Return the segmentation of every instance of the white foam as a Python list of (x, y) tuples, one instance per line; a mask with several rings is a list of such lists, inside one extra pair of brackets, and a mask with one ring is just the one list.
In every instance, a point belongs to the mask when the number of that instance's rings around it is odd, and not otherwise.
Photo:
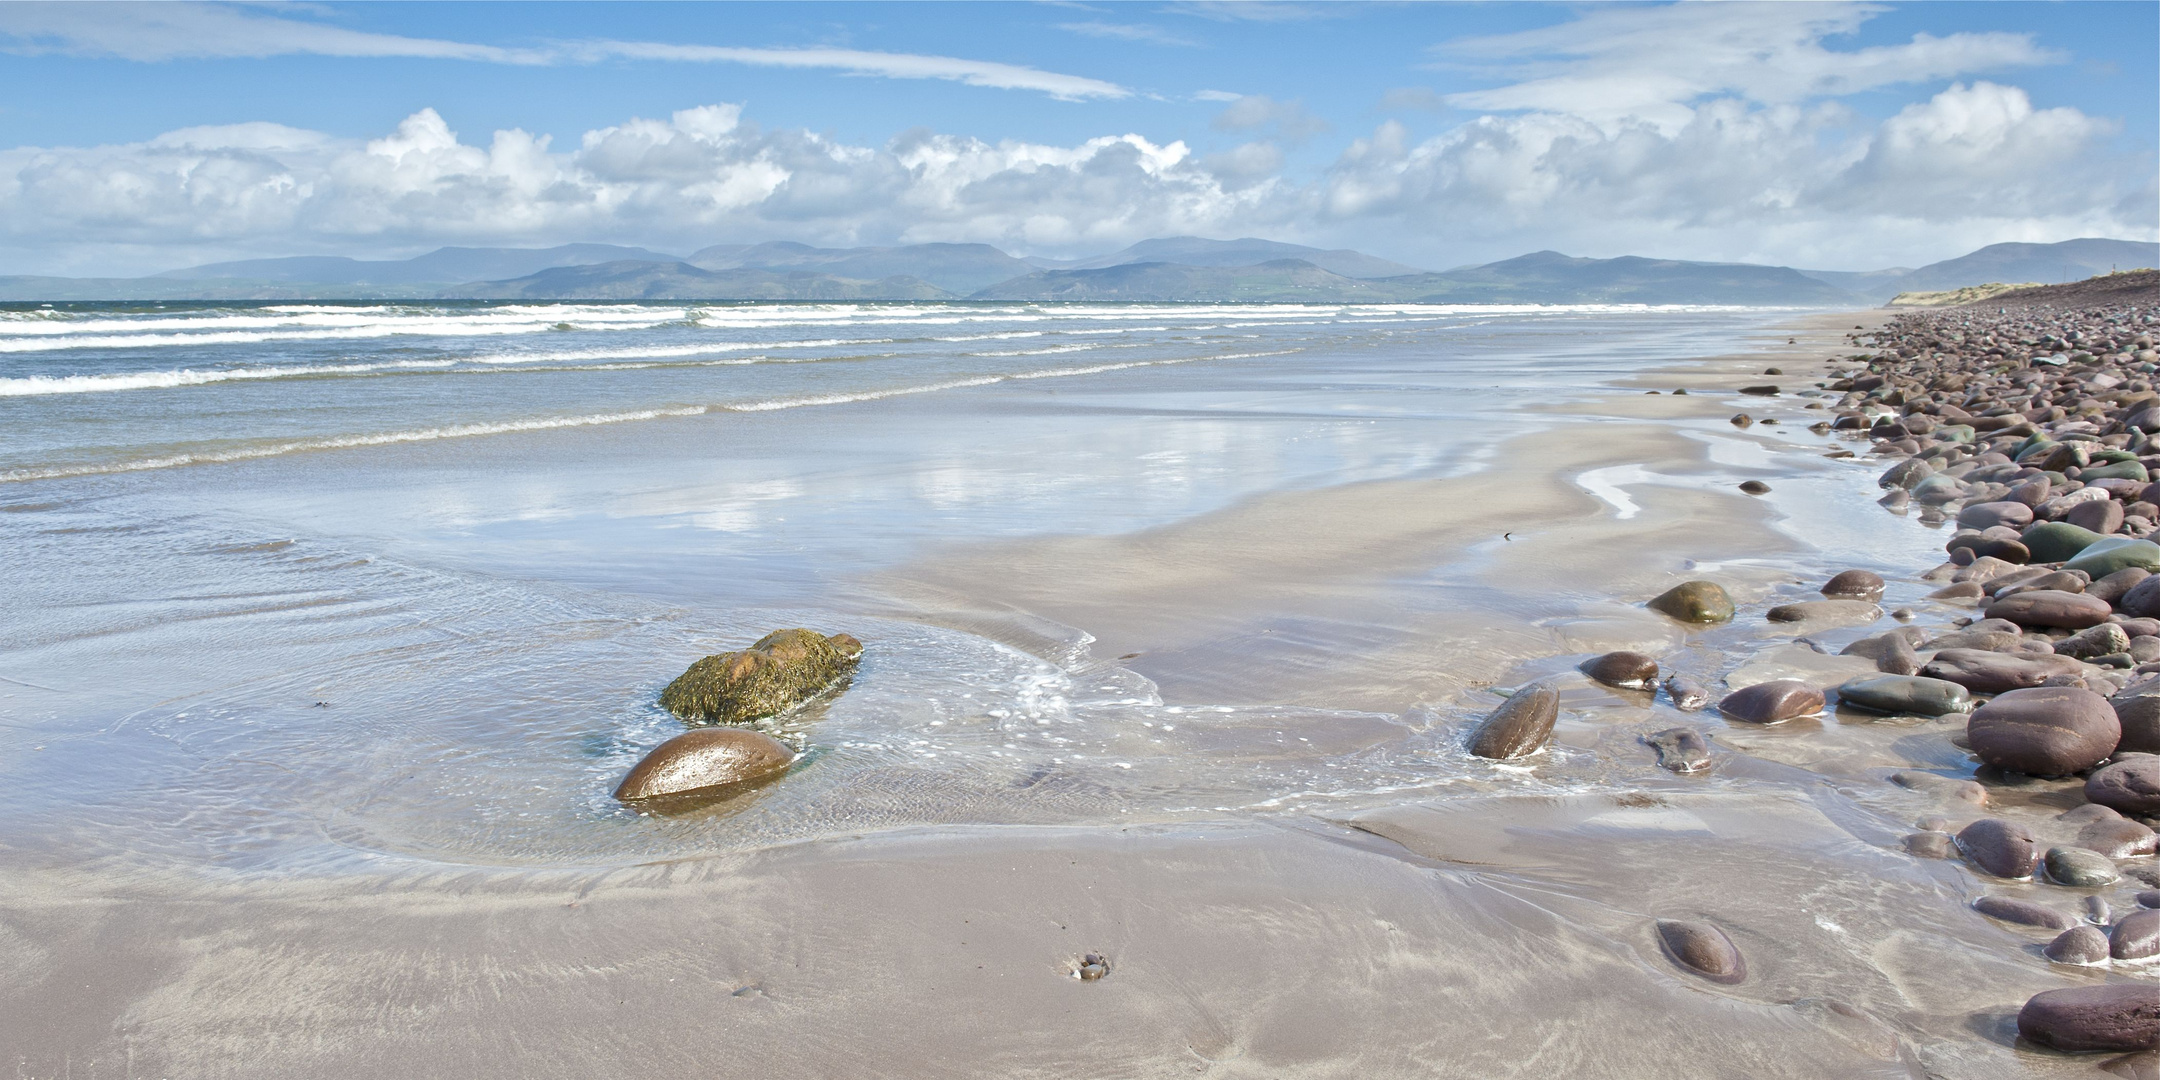
[(393, 370), (437, 370), (455, 365), (455, 360), (416, 360), (359, 364), (292, 366), (219, 370), (177, 370), (65, 376), (29, 376), (0, 379), (0, 397), (16, 397), (176, 388), (232, 381), (260, 380), (359, 374)]

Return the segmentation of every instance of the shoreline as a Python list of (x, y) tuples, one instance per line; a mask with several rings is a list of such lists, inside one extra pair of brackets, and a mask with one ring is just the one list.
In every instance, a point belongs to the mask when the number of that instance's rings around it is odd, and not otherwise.
[[(995, 542), (925, 559), (851, 587), (888, 586), (896, 614), (1065, 660), (1081, 626), (1099, 659), (1133, 650), (1168, 704), (1249, 700), (1398, 712), (1425, 737), (1392, 753), (1452, 746), (1496, 701), (1494, 683), (1562, 679), (1557, 749), (1527, 773), (1502, 767), (1377, 806), (1289, 806), (1276, 814), (1130, 825), (915, 825), (597, 870), (436, 867), (355, 882), (320, 878), (112, 887), (96, 875), (35, 871), (3, 886), (0, 939), (14, 944), (15, 1020), (0, 1026), (19, 1066), (129, 1058), (152, 1070), (270, 1075), (461, 1071), (476, 1076), (583, 1075), (650, 1068), (911, 1076), (1548, 1074), (1727, 1076), (2063, 1075), (2091, 1062), (2016, 1051), (2007, 1005), (2058, 982), (1965, 905), (1974, 886), (1953, 862), (1907, 857), (1899, 822), (1955, 810), (1955, 800), (1883, 782), (1884, 771), (1946, 765), (1909, 744), (1946, 729), (1825, 716), (1719, 737), (1706, 775), (1662, 772), (1640, 737), (1676, 717), (1661, 701), (1598, 687), (1572, 671), (1579, 656), (1639, 646), (1709, 679), (1741, 667), (1847, 675), (1854, 658), (1829, 655), (1860, 627), (1763, 624), (1762, 607), (1803, 598), (1841, 551), (1810, 551), (1799, 534), (1816, 489), (1850, 498), (1860, 469), (1813, 455), (1846, 444), (1802, 433), (1797, 399), (1753, 399), (1782, 419), (1778, 450), (1724, 422), (1738, 388), (1772, 365), (1803, 386), (1832, 365), (1808, 345), (1657, 367), (1633, 387), (1669, 393), (1605, 396), (1560, 446), (1527, 437), (1496, 449), (1501, 466), (1469, 476), (1272, 493), (1139, 535)], [(1384, 642), (1356, 664), (1316, 667), (1279, 652), (1236, 666), (1255, 626), (1387, 601), (1398, 636), (1425, 647)], [(1716, 989), (1673, 966), (1648, 927), (1665, 916), (1713, 920), (1751, 961), (1749, 982)], [(1690, 632), (1640, 608), (1671, 582), (1703, 575), (1727, 581), (1744, 614), (1726, 627)], [(1641, 512), (1623, 520), (1580, 477), (1650, 459), (1655, 481), (1617, 485)], [(1507, 606), (1510, 583), (1536, 579), (1562, 560), (1578, 586)], [(1090, 951), (1109, 957), (1109, 976), (1083, 984), (1071, 966)], [(1037, 585), (1051, 565), (1080, 568), (1063, 598)], [(1923, 588), (1889, 569), (1894, 604), (1920, 607)], [(1755, 475), (1773, 481), (1768, 503), (1730, 486)], [(946, 607), (965, 571), (977, 590), (957, 613)], [(1511, 540), (1492, 536), (1511, 514), (1534, 523)], [(1139, 563), (1159, 574), (1120, 584), (1117, 567)], [(1553, 1039), (1553, 1017), (1596, 1039)]]

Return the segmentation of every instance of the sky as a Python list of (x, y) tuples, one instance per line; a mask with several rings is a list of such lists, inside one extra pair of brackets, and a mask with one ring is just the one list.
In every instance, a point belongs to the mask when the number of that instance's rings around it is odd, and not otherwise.
[(254, 4), (0, 3), (0, 272), (126, 277), (225, 259), (311, 254), (403, 259), (444, 245), (521, 246), (603, 241), (683, 254), (711, 244), (790, 240), (825, 246), (981, 241), (1020, 255), (1082, 257), (1154, 236), (1267, 237), (1447, 269), (1545, 249), (1855, 270), (1922, 265), (1996, 242), (2160, 237), (2160, 3), (1682, 4), (1340, 3)]

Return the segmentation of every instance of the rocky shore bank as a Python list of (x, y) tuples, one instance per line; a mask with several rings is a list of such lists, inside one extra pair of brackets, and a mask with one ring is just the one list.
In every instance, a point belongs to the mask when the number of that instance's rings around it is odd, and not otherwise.
[[(1733, 680), (1714, 709), (1732, 729), (1777, 724), (1842, 708), (1890, 717), (1967, 718), (1911, 738), (1947, 742), (1934, 756), (1963, 758), (1964, 768), (1891, 770), (1885, 781), (1939, 797), (1943, 811), (1920, 818), (1903, 846), (1915, 858), (1964, 860), (1981, 892), (1972, 910), (2030, 936), (2032, 961), (2056, 968), (2067, 985), (2031, 996), (2016, 1013), (2016, 1035), (2030, 1049), (2132, 1054), (2102, 1066), (2119, 1075), (2153, 1076), (2160, 1066), (2160, 986), (2147, 965), (2160, 958), (2160, 866), (2154, 859), (2160, 811), (2160, 575), (2160, 420), (2160, 274), (2145, 272), (1991, 298), (1985, 305), (1902, 314), (1848, 339), (1853, 349), (1809, 389), (1751, 385), (1740, 392), (1803, 405), (1783, 422), (1807, 422), (1817, 434), (1866, 443), (1830, 453), (1882, 460), (1883, 508), (1947, 532), (1943, 563), (1921, 575), (1925, 601), (1884, 612), (1884, 578), (1865, 568), (1841, 572), (1820, 586), (1821, 599), (1776, 605), (1758, 615), (1736, 607), (1715, 580), (1687, 581), (1647, 605), (1682, 624), (1706, 625), (1753, 617), (1810, 628), (1891, 626), (1845, 644), (1840, 656), (1873, 662), (1877, 675)], [(1478, 756), (1527, 763), (1553, 730), (1557, 695), (1543, 682), (1519, 689), (1469, 736), (1465, 749)], [(1744, 952), (1714, 925), (1659, 919), (1656, 930), (1674, 964), (1715, 983), (1746, 979)], [(1595, 684), (1637, 693), (1660, 688), (1658, 657), (1623, 651), (1593, 658), (1580, 668)], [(1643, 737), (1665, 767), (1683, 775), (1704, 769), (1720, 728), (1676, 727)], [(1712, 695), (1693, 680), (1668, 677), (1661, 689), (1683, 713), (1712, 706)], [(1740, 415), (1736, 426), (1778, 418)]]

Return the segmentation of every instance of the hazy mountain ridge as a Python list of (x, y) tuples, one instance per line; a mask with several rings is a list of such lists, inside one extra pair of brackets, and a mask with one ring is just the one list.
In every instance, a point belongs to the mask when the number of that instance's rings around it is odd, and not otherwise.
[(1251, 238), (1225, 241), (1169, 236), (1135, 244), (1115, 253), (1082, 260), (1021, 259), (987, 244), (923, 244), (894, 247), (820, 248), (794, 242), (710, 246), (686, 258), (637, 248), (582, 243), (543, 249), (445, 248), (408, 260), (368, 261), (321, 255), (218, 263), (133, 279), (0, 276), (0, 301), (355, 300), (470, 298), (632, 300), (1110, 300), (1224, 302), (1642, 303), (1856, 306), (1882, 303), (1899, 292), (1944, 290), (1989, 283), (2077, 279), (2119, 267), (2160, 264), (2160, 244), (2088, 238), (2053, 244), (1999, 244), (1914, 270), (1815, 271), (1751, 264), (1706, 263), (1627, 256), (1610, 259), (1576, 258), (1549, 251), (1432, 274), (1350, 250), (1326, 250)]

